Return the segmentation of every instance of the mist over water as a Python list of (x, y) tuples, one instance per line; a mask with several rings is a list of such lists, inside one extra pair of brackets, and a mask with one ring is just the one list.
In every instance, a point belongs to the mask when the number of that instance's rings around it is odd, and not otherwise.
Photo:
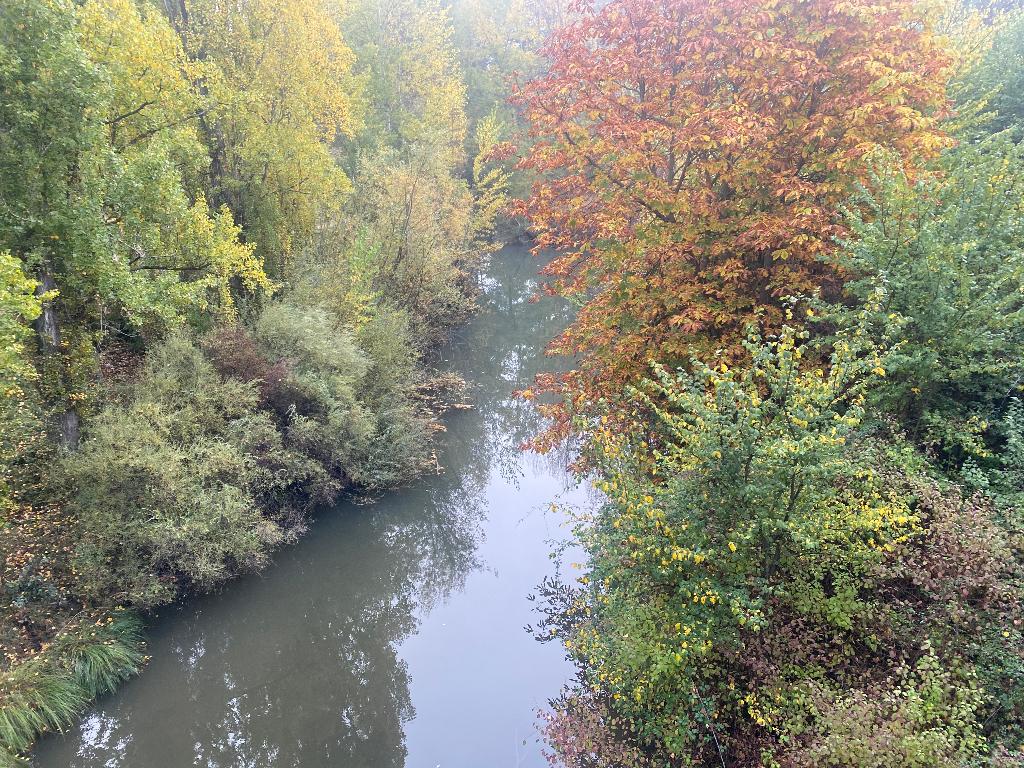
[(69, 734), (41, 739), (32, 761), (39, 768), (145, 768), (294, 766), (460, 768), (545, 765), (536, 729), (536, 713), (573, 672), (558, 647), (537, 643), (523, 627), (535, 619), (527, 595), (554, 566), (548, 553), (569, 535), (562, 514), (549, 508), (552, 501), (583, 506), (587, 500), (561, 467), (517, 449), (540, 424), (532, 405), (511, 395), (553, 362), (543, 359), (543, 346), (572, 316), (564, 301), (548, 297), (534, 303), (537, 263), (524, 248), (511, 247), (494, 256), (478, 315), (445, 352), (446, 367), (463, 375), (471, 385), (474, 409), (449, 414), (440, 457), (445, 471), (370, 505), (343, 504), (322, 512), (300, 544), (279, 551), (270, 569), (226, 585), (223, 591), (164, 609), (149, 625), (149, 667), (115, 694), (101, 700)]

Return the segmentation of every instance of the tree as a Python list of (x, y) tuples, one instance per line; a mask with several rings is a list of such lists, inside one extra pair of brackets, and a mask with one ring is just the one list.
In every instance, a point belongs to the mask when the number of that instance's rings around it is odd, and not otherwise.
[(337, 214), (351, 184), (330, 153), (335, 139), (352, 136), (360, 123), (360, 87), (352, 72), (355, 57), (343, 38), (331, 6), (321, 0), (245, 0), (224, 5), (212, 0), (188, 0), (185, 14), (177, 18), (186, 51), (214, 69), (203, 83), (214, 103), (201, 123), (211, 155), (209, 187), (212, 202), (228, 206), (272, 276), (284, 279), (294, 259), (310, 242), (321, 219)]
[(89, 0), (79, 10), (77, 27), (81, 45), (100, 74), (103, 85), (94, 108), (102, 118), (106, 151), (104, 216), (106, 249), (112, 262), (122, 266), (117, 296), (129, 321), (140, 327), (153, 326), (158, 333), (190, 313), (192, 321), (209, 309), (229, 315), (233, 311), (232, 279), (251, 293), (271, 288), (252, 246), (240, 243), (241, 231), (226, 208), (211, 212), (199, 185), (210, 160), (198, 132), (199, 121), (210, 109), (209, 100), (200, 92), (199, 81), (210, 76), (210, 68), (189, 58), (170, 24), (155, 8), (141, 8), (132, 0)]
[(472, 225), (474, 235), (481, 246), (492, 247), (490, 240), (494, 233), (499, 217), (507, 207), (511, 174), (501, 161), (504, 145), (501, 139), (504, 126), (496, 110), (477, 121), (474, 133), (475, 145), (472, 164), (472, 187), (474, 194), (474, 211)]
[(360, 194), (350, 203), (346, 261), (357, 266), (369, 283), (368, 290), (382, 304), (408, 313), (414, 319), (417, 345), (424, 352), (435, 346), (453, 325), (465, 319), (474, 308), (475, 288), (472, 278), (481, 250), (475, 242), (473, 200), (467, 184), (438, 163), (430, 148), (420, 146), (406, 156), (394, 150), (385, 151), (360, 163)]
[(371, 148), (383, 146), (398, 149), (407, 158), (410, 153), (433, 154), (439, 167), (451, 171), (461, 164), (467, 132), (465, 108), (466, 91), (458, 58), (452, 42), (453, 31), (449, 10), (435, 0), (360, 0), (345, 23), (346, 39), (350, 40), (358, 56), (358, 70), (368, 78), (369, 115), (363, 139)]
[(986, 102), (985, 107), (994, 113), (992, 123), (988, 128), (993, 131), (1011, 128), (1015, 131), (1017, 141), (1021, 139), (1021, 125), (1024, 120), (1024, 9), (1019, 8), (1009, 14), (996, 25), (990, 47), (969, 75), (964, 90), (967, 98)]
[(467, 109), (471, 128), (495, 110), (500, 110), (500, 118), (515, 118), (515, 113), (504, 103), (511, 80), (516, 75), (534, 77), (543, 71), (543, 61), (538, 52), (552, 25), (544, 16), (547, 11), (557, 12), (563, 9), (564, 2), (537, 3), (532, 0), (458, 0), (453, 4), (454, 40), (465, 75), (467, 87)]
[(865, 171), (864, 155), (880, 145), (905, 158), (911, 168), (947, 143), (937, 122), (945, 108), (944, 88), (949, 59), (926, 19), (909, 0), (770, 0), (617, 0), (601, 7), (587, 6), (579, 19), (552, 35), (544, 51), (551, 62), (549, 73), (520, 87), (514, 97), (530, 121), (534, 142), (521, 164), (547, 174), (520, 208), (537, 232), (537, 250), (556, 249), (559, 254), (544, 270), (553, 280), (551, 289), (581, 303), (578, 319), (551, 347), (553, 353), (578, 355), (578, 367), (564, 377), (543, 379), (540, 386), (564, 395), (549, 439), (565, 435), (571, 414), (604, 394), (612, 397), (651, 360), (685, 361), (693, 351), (734, 343), (755, 315), (777, 327), (784, 296), (838, 289), (841, 272), (826, 262), (845, 228), (836, 208)]
[(19, 380), (34, 375), (35, 371), (25, 356), (25, 340), (31, 334), (27, 323), (34, 321), (41, 313), (41, 297), (36, 294), (38, 283), (26, 277), (19, 262), (7, 252), (0, 252), (0, 387), (4, 390), (16, 385)]
[(38, 283), (26, 277), (19, 261), (6, 252), (0, 252), (0, 528), (4, 523), (3, 515), (11, 504), (12, 476), (12, 465), (27, 453), (26, 445), (33, 440), (33, 433), (38, 430), (36, 415), (26, 402), (26, 385), (35, 378), (36, 372), (27, 353), (26, 344), (32, 334), (29, 324), (38, 318), (42, 310), (42, 299), (47, 297), (37, 295)]
[(4, 130), (0, 136), (0, 247), (11, 252), (48, 295), (37, 323), (40, 346), (41, 387), (50, 402), (65, 401), (56, 414), (62, 443), (76, 444), (78, 414), (89, 387), (94, 347), (112, 325), (131, 335), (162, 332), (211, 308), (231, 312), (233, 279), (253, 291), (270, 287), (251, 249), (238, 243), (239, 232), (228, 211), (213, 214), (192, 185), (207, 159), (194, 129), (203, 102), (191, 79), (196, 72), (167, 22), (156, 11), (142, 11), (129, 0), (90, 0), (81, 6), (60, 2), (35, 3), (18, 0), (0, 10), (0, 87), (7, 96), (0, 108)]

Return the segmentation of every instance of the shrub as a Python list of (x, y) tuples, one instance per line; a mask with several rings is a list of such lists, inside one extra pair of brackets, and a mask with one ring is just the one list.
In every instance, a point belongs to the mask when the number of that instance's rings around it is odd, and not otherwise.
[(256, 325), (255, 335), (262, 349), (274, 359), (287, 359), (292, 371), (269, 396), (276, 409), (284, 417), (283, 430), (286, 445), (320, 462), (331, 475), (341, 479), (343, 483), (359, 482), (358, 463), (365, 454), (373, 432), (373, 417), (356, 396), (357, 384), (368, 368), (368, 362), (349, 331), (338, 328), (332, 317), (320, 308), (282, 302), (273, 304), (264, 311)]
[(123, 404), (109, 406), (93, 421), (80, 451), (67, 459), (65, 466), (81, 531), (78, 561), (83, 587), (88, 596), (151, 606), (174, 596), (179, 576), (206, 589), (239, 570), (258, 566), (265, 560), (267, 548), (281, 539), (280, 527), (263, 517), (245, 485), (249, 459), (227, 439), (230, 422), (251, 413), (258, 403), (255, 386), (232, 379), (221, 379), (191, 340), (179, 335), (154, 348), (138, 381), (131, 386)]
[(974, 764), (983, 752), (983, 741), (979, 732), (977, 716), (982, 700), (981, 692), (968, 680), (960, 678), (927, 649), (913, 668), (903, 668), (890, 680), (876, 689), (856, 690), (840, 696), (816, 693), (818, 714), (798, 748), (790, 750), (780, 762), (787, 768), (818, 768), (823, 765), (838, 768), (937, 768)]
[(543, 716), (542, 730), (546, 741), (553, 751), (547, 755), (550, 764), (554, 766), (562, 765), (574, 768), (597, 766), (614, 766), (618, 768), (649, 768), (652, 764), (646, 757), (642, 749), (632, 742), (629, 725), (619, 718), (603, 697), (585, 691), (568, 696), (555, 703), (555, 710)]
[(207, 589), (236, 573), (262, 566), (271, 547), (302, 532), (309, 507), (331, 503), (348, 486), (374, 491), (396, 485), (422, 469), (428, 454), (429, 436), (426, 419), (417, 413), (406, 395), (418, 375), (402, 315), (388, 312), (364, 326), (359, 339), (367, 351), (323, 309), (276, 301), (266, 307), (251, 333), (240, 325), (215, 329), (198, 344), (184, 335), (174, 336), (151, 349), (139, 377), (123, 388), (91, 423), (80, 451), (65, 458), (63, 466), (80, 537), (75, 557), (85, 598), (152, 606), (173, 598), (181, 584)]
[(400, 483), (420, 470), (427, 452), (428, 436), (425, 420), (417, 414), (406, 396), (416, 381), (415, 356), (409, 341), (407, 321), (401, 313), (384, 310), (362, 327), (357, 338), (339, 327), (331, 315), (320, 308), (281, 302), (267, 308), (256, 325), (256, 338), (271, 359), (286, 358), (290, 372), (267, 395), (282, 420), (285, 445), (320, 462), (332, 476), (374, 492)]
[(275, 359), (287, 358), (293, 361), (299, 371), (335, 377), (337, 384), (349, 386), (366, 372), (367, 361), (355, 343), (351, 333), (340, 327), (328, 312), (317, 307), (288, 302), (272, 302), (261, 314), (256, 324), (255, 335), (264, 350)]
[(376, 414), (376, 427), (364, 460), (363, 483), (376, 490), (395, 486), (407, 481), (422, 470), (429, 456), (430, 440), (428, 418), (417, 411), (409, 397), (421, 378), (407, 317), (404, 313), (384, 308), (359, 330), (358, 341), (368, 358), (369, 365), (359, 384), (360, 399)]
[(847, 291), (860, 305), (881, 290), (885, 297), (876, 310), (880, 323), (893, 314), (904, 318), (902, 332), (906, 343), (890, 358), (887, 385), (875, 391), (875, 407), (895, 415), (909, 435), (919, 443), (938, 450), (957, 467), (966, 455), (982, 456), (993, 439), (990, 428), (1024, 380), (1024, 365), (1018, 351), (1024, 342), (1024, 295), (1021, 290), (1024, 240), (1024, 147), (1002, 133), (976, 142), (965, 142), (943, 155), (938, 174), (912, 180), (891, 158), (877, 157), (872, 191), (862, 188), (854, 210), (867, 212), (850, 214), (851, 237), (838, 259), (856, 278), (847, 285)]
[(857, 587), (887, 550), (913, 531), (913, 515), (904, 496), (871, 467), (872, 447), (859, 438), (866, 386), (884, 373), (879, 351), (854, 332), (834, 340), (827, 372), (807, 360), (816, 357), (804, 334), (787, 329), (777, 339), (748, 339), (749, 365), (736, 369), (694, 360), (689, 371), (656, 369), (656, 378), (643, 386), (637, 402), (651, 414), (651, 428), (638, 435), (625, 435), (611, 423), (589, 425), (609, 502), (592, 523), (578, 529), (592, 561), (579, 604), (568, 609), (582, 619), (563, 635), (567, 646), (586, 668), (586, 685), (610, 698), (616, 717), (635, 724), (635, 738), (657, 764), (676, 764), (669, 755), (714, 755), (713, 727), (707, 722), (713, 712), (726, 733), (738, 736), (751, 722), (769, 724), (770, 717), (746, 713), (756, 692), (742, 686), (738, 663), (750, 643), (777, 632), (780, 612), (824, 637), (856, 636), (870, 619)]
[(412, 343), (409, 316), (402, 311), (382, 308), (370, 320), (359, 329), (357, 338), (359, 346), (367, 356), (368, 366), (360, 381), (360, 396), (365, 403), (376, 410), (399, 401), (405, 401), (419, 379), (416, 354)]
[(229, 427), (227, 438), (247, 459), (245, 481), (247, 489), (267, 516), (280, 522), (289, 534), (299, 533), (301, 529), (304, 511), (311, 506), (331, 503), (342, 490), (341, 482), (330, 474), (325, 466), (310, 456), (287, 445), (272, 416), (261, 412), (235, 420)]

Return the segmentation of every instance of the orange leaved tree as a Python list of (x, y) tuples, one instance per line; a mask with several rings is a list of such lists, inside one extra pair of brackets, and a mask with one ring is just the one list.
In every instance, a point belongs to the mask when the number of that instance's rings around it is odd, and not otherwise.
[(578, 364), (569, 374), (540, 380), (541, 388), (562, 394), (554, 429), (537, 444), (542, 448), (569, 431), (568, 417), (603, 395), (613, 397), (653, 359), (671, 364), (734, 342), (758, 312), (769, 326), (779, 323), (784, 297), (816, 291), (835, 292), (843, 277), (827, 258), (844, 231), (839, 207), (865, 171), (865, 155), (880, 146), (900, 154), (910, 167), (947, 144), (941, 128), (950, 58), (914, 0), (616, 0), (599, 7), (583, 2), (574, 22), (554, 34), (546, 45), (549, 73), (516, 89), (513, 99), (531, 123), (533, 142), (521, 164), (542, 176), (520, 208), (538, 235), (537, 250), (555, 249), (558, 255), (546, 268), (553, 290), (581, 301), (578, 319), (551, 347), (552, 353), (577, 355)]

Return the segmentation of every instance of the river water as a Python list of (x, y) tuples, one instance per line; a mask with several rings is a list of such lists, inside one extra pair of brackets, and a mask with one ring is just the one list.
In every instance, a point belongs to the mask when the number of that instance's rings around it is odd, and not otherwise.
[(529, 300), (536, 288), (536, 263), (523, 248), (508, 248), (494, 256), (479, 314), (446, 351), (447, 365), (470, 381), (475, 409), (449, 414), (440, 452), (445, 472), (366, 506), (343, 503), (321, 513), (299, 545), (279, 551), (271, 568), (227, 585), (223, 591), (167, 609), (150, 623), (148, 668), (114, 695), (102, 699), (71, 732), (42, 739), (32, 760), (36, 768), (185, 768), (266, 768), (282, 766), (309, 768), (493, 768), (544, 766), (535, 714), (572, 674), (558, 646), (537, 643), (522, 627), (536, 619), (527, 595), (554, 567), (548, 552), (570, 535), (559, 512), (549, 509), (551, 501), (584, 505), (584, 495), (559, 467), (516, 449), (539, 425), (533, 406), (511, 395), (551, 361), (542, 359), (543, 344), (568, 322), (572, 311), (558, 299)]

